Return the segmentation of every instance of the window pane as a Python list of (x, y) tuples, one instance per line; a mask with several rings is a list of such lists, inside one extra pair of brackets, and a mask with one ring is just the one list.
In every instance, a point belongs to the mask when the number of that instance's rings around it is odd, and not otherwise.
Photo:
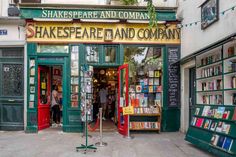
[(116, 61), (116, 47), (105, 47), (105, 62), (108, 63), (115, 63)]
[(98, 63), (99, 61), (98, 46), (86, 46), (86, 61), (92, 63)]
[(69, 51), (69, 46), (67, 45), (37, 45), (37, 53), (68, 53)]
[(0, 58), (9, 58), (16, 57), (19, 58), (17, 57), (23, 58), (23, 54), (24, 56), (23, 52), (23, 48), (4, 48), (0, 49)]
[(3, 71), (2, 79), (3, 83), (2, 92), (4, 96), (23, 96), (23, 92), (24, 92), (23, 88), (24, 84), (23, 86), (24, 81), (23, 80), (23, 76), (24, 68), (22, 64), (3, 64), (2, 73)]
[(78, 107), (78, 93), (79, 85), (78, 87), (79, 79), (79, 67), (78, 69), (79, 65), (79, 46), (72, 46), (71, 49), (71, 107), (75, 108)]
[[(129, 83), (130, 81), (129, 91), (133, 92), (133, 94), (131, 94), (131, 104), (136, 107), (140, 108), (148, 108), (144, 110), (148, 113), (156, 113), (157, 111), (157, 106), (161, 105), (162, 79), (162, 49), (159, 47), (143, 47), (127, 46), (124, 50), (125, 57), (124, 59), (125, 63), (129, 63)], [(139, 110), (136, 111), (139, 112)]]

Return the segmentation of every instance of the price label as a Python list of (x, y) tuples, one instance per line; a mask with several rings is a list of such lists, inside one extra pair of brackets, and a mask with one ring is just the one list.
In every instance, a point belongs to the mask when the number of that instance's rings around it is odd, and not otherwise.
[(134, 110), (133, 106), (129, 106), (127, 107), (123, 107), (123, 115), (129, 115), (134, 114)]

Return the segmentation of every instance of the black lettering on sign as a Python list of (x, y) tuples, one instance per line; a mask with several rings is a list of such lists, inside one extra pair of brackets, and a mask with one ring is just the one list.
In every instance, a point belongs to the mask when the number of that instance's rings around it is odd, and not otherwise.
[(180, 105), (180, 65), (178, 61), (180, 58), (180, 52), (179, 47), (170, 47), (167, 49), (168, 65), (168, 97), (167, 95), (168, 101), (168, 107), (179, 107)]

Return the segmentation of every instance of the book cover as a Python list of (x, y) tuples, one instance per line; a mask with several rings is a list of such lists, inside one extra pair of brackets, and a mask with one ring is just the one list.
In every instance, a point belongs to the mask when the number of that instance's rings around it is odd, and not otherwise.
[(221, 119), (223, 115), (225, 108), (226, 107), (218, 107), (217, 112), (216, 112), (214, 117), (217, 118)]
[(140, 85), (136, 85), (136, 92), (139, 93), (142, 91), (142, 86)]
[(153, 85), (153, 78), (149, 78), (149, 85)]
[(155, 78), (152, 80), (154, 80), (153, 84), (156, 85), (160, 85), (160, 83), (159, 78)]
[(205, 118), (198, 118), (196, 124), (197, 127), (202, 127), (202, 126), (204, 119)]
[(222, 148), (228, 151), (230, 151), (233, 143), (233, 140), (231, 138), (227, 137), (226, 137), (224, 142)]
[(210, 106), (204, 106), (202, 113), (202, 116), (207, 116), (210, 109)]
[(220, 136), (218, 142), (217, 141), (217, 146), (222, 148), (225, 138), (226, 137)]
[(148, 72), (149, 76), (150, 77), (154, 77), (154, 71), (150, 71)]
[(215, 130), (217, 126), (217, 122), (212, 121), (212, 123), (210, 129), (211, 131), (215, 131)]
[(211, 144), (216, 146), (218, 142), (219, 138), (219, 135), (216, 135), (216, 134), (212, 136), (211, 140)]
[(225, 124), (227, 123), (223, 122), (222, 127), (222, 133), (228, 134), (230, 130), (231, 125), (229, 124)]
[(154, 73), (155, 77), (160, 77), (161, 75), (160, 71), (158, 70), (154, 72), (155, 74)]
[(138, 99), (141, 101), (139, 103), (140, 107), (147, 107), (148, 103), (148, 99), (149, 98), (145, 97), (141, 99)]
[(236, 107), (234, 110), (234, 114), (233, 115), (232, 120), (236, 120)]
[(157, 86), (157, 91), (155, 92), (162, 92), (162, 86)]
[(149, 87), (150, 86), (146, 85), (144, 87), (143, 85), (141, 91), (144, 93), (148, 93)]
[(153, 93), (153, 86), (149, 86), (149, 93)]
[(222, 130), (223, 122), (220, 121), (217, 126), (216, 128), (216, 132), (222, 132)]
[(232, 105), (236, 105), (236, 93), (233, 93), (232, 96)]
[(30, 77), (30, 82), (29, 80), (30, 84), (34, 84), (34, 77)]
[(228, 119), (230, 114), (230, 111), (224, 111), (222, 118), (223, 119)]
[(146, 77), (144, 80), (143, 78), (143, 83), (144, 85), (148, 85), (148, 79)]
[(192, 126), (195, 126), (197, 119), (196, 117), (193, 117), (191, 123)]
[(196, 108), (195, 113), (195, 115), (198, 115), (200, 111), (200, 108)]
[(211, 121), (212, 120), (206, 119), (204, 123), (204, 124), (203, 128), (206, 129), (208, 129), (210, 125)]
[(161, 93), (156, 93), (156, 95), (155, 99), (157, 100), (161, 100)]

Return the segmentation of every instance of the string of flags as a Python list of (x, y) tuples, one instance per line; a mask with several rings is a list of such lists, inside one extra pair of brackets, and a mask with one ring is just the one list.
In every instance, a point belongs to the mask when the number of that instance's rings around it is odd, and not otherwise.
[[(197, 21), (185, 24), (178, 24), (178, 28), (189, 27), (194, 26), (195, 24), (195, 26), (199, 23), (201, 23), (200, 19), (199, 21)], [(224, 13), (228, 13), (227, 12), (236, 10), (236, 6), (234, 6), (232, 7), (220, 12), (219, 15), (220, 16), (222, 16), (226, 14)]]

